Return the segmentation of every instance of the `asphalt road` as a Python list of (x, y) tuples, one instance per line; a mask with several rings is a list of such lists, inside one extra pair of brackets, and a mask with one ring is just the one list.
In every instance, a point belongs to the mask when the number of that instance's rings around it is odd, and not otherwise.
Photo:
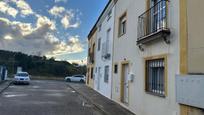
[(52, 81), (44, 80), (40, 81), (36, 80), (37, 81), (31, 81), (30, 85), (12, 85), (0, 95), (0, 115), (102, 115), (102, 113), (91, 104), (84, 99), (84, 98), (68, 87), (66, 82), (61, 81)]

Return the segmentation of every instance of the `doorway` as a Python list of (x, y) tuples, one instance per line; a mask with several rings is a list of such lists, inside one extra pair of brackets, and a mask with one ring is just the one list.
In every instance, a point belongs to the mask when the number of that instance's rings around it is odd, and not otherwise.
[(130, 103), (129, 102), (129, 82), (128, 78), (129, 70), (129, 63), (127, 62), (123, 63), (122, 64), (121, 79), (121, 101), (126, 104)]

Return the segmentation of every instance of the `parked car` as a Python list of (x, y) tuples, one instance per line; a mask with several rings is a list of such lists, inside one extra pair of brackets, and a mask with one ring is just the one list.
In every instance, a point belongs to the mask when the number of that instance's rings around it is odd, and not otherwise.
[(69, 76), (65, 77), (65, 81), (70, 82), (83, 82), (83, 84), (86, 80), (85, 81), (86, 77), (83, 75), (72, 75), (74, 76)]
[(20, 84), (18, 83), (29, 84), (30, 82), (30, 75), (26, 72), (17, 72), (19, 73), (15, 74), (14, 79), (14, 84)]

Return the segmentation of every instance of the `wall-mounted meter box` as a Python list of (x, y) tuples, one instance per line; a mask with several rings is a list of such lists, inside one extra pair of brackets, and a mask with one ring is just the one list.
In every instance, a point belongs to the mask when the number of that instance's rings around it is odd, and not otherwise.
[(178, 103), (191, 106), (200, 108), (204, 109), (204, 79), (204, 75), (177, 75), (176, 78), (176, 99)]
[(134, 73), (130, 72), (128, 75), (128, 79), (131, 83), (132, 82), (134, 81), (134, 77), (135, 77)]

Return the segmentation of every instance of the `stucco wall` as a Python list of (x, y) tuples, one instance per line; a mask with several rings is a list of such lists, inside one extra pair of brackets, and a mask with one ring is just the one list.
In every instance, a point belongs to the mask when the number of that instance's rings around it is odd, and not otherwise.
[(204, 110), (203, 110), (196, 108), (191, 108), (189, 111), (189, 115), (204, 115)]
[[(200, 73), (204, 74), (204, 60), (203, 62), (204, 56), (204, 29), (203, 31), (204, 23), (204, 18), (203, 7), (204, 1), (202, 0), (187, 0), (187, 18), (188, 42), (188, 72), (191, 73), (196, 73), (200, 74)], [(189, 111), (189, 115), (204, 115), (204, 111), (196, 108), (191, 107)]]
[[(94, 88), (94, 78), (93, 80), (94, 76), (93, 77), (92, 79), (91, 76), (91, 68), (94, 68), (95, 66), (95, 64), (90, 63), (88, 59), (87, 70), (89, 69), (88, 74), (87, 72), (87, 77), (89, 77), (89, 78), (85, 79), (90, 81), (86, 81), (86, 83), (89, 87)], [(93, 46), (94, 42), (96, 44), (97, 31), (95, 31), (92, 35), (90, 39), (88, 44), (88, 48), (90, 48), (90, 52), (92, 53), (94, 51)], [(93, 59), (96, 60), (96, 59), (97, 58)], [(96, 46), (95, 47), (96, 49)]]
[[(149, 44), (145, 46), (145, 52), (140, 51), (136, 44), (137, 38), (137, 24), (138, 16), (142, 14), (142, 13), (146, 11), (146, 0), (118, 0), (115, 8), (116, 12), (115, 27), (114, 50), (114, 54), (113, 63), (117, 63), (119, 65), (119, 69), (117, 74), (113, 74), (113, 88), (112, 86), (113, 99), (125, 107), (129, 109), (138, 115), (179, 115), (179, 106), (176, 102), (175, 97), (175, 75), (179, 73), (179, 33), (179, 0), (172, 0), (169, 3), (169, 10), (168, 14), (169, 18), (169, 24), (171, 32), (170, 39), (172, 40), (170, 45), (166, 44), (163, 40), (156, 41)], [(156, 96), (150, 95), (145, 92), (145, 81), (144, 58), (146, 57), (159, 55), (162, 54), (167, 54), (168, 71), (167, 78), (167, 97), (163, 98)], [(134, 81), (131, 83), (129, 83), (129, 104), (127, 105), (120, 102), (120, 83), (121, 73), (120, 75), (121, 67), (121, 62), (125, 59), (130, 62), (130, 72), (134, 74)], [(119, 17), (126, 11), (127, 13), (127, 30), (126, 34), (121, 37), (118, 37), (118, 23)]]
[[(111, 94), (112, 74), (112, 59), (113, 53), (112, 55), (113, 43), (113, 39), (114, 21), (114, 10), (113, 3), (111, 3), (107, 10), (99, 21), (98, 26), (101, 25), (101, 31), (97, 31), (96, 44), (96, 59), (95, 70), (94, 75), (95, 73), (94, 84), (94, 89), (103, 95), (109, 98), (111, 98)], [(108, 52), (106, 53), (110, 53), (110, 57), (109, 59), (105, 59), (102, 57), (103, 49), (103, 43), (106, 43), (107, 37), (107, 32), (110, 28), (110, 33), (108, 47)], [(105, 66), (109, 66), (109, 78), (108, 82), (104, 82)], [(110, 9), (112, 10), (111, 17), (108, 21), (107, 14), (110, 10), (108, 9)], [(100, 51), (98, 51), (98, 41), (99, 37), (101, 40), (101, 44)], [(100, 68), (100, 72), (101, 74), (99, 76), (99, 66)], [(97, 67), (97, 72), (96, 70)], [(97, 88), (100, 87), (99, 89)]]
[(187, 0), (187, 15), (188, 35), (188, 65), (189, 73), (204, 73), (204, 60), (203, 62), (204, 56), (204, 17), (203, 8), (204, 0)]

